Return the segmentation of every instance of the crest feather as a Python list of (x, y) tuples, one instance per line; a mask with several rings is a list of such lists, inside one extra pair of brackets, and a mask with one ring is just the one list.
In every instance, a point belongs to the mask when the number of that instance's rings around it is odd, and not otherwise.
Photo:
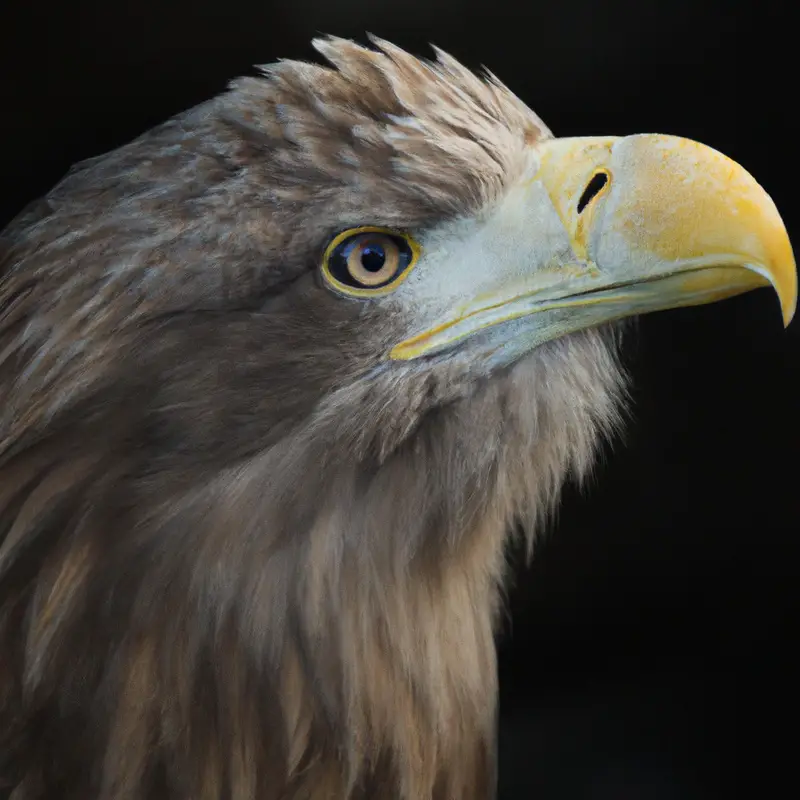
[(307, 178), (309, 169), (316, 170), (322, 180), (363, 187), (373, 180), (395, 184), (391, 190), (416, 193), (452, 210), (470, 213), (494, 198), (525, 164), (525, 151), (531, 144), (552, 136), (540, 118), (490, 73), (476, 74), (439, 48), (434, 48), (435, 62), (421, 59), (378, 37), (369, 36), (373, 49), (333, 36), (315, 39), (312, 44), (331, 66), (288, 60), (259, 68), (267, 79), (243, 78), (232, 84), (232, 92), (224, 99), (226, 116), (266, 134), (276, 149), (290, 147), (290, 153), (282, 152), (276, 163)]

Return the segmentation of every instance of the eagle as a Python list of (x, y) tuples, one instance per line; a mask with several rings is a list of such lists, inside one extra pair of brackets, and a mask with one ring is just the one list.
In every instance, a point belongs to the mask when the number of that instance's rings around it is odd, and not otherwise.
[(281, 60), (107, 154), (79, 163), (48, 194), (22, 211), (0, 237), (0, 786), (14, 800), (475, 800), (495, 795), (496, 632), (512, 531), (522, 530), (529, 546), (568, 480), (588, 475), (598, 444), (622, 425), (628, 390), (618, 346), (625, 321), (642, 313), (715, 301), (766, 285), (775, 289), (786, 325), (796, 306), (797, 276), (790, 240), (773, 201), (744, 168), (706, 145), (668, 134), (556, 138), (533, 112), (490, 72), (474, 73), (440, 49), (427, 61), (374, 37), (367, 46), (332, 36), (313, 42), (328, 65)]

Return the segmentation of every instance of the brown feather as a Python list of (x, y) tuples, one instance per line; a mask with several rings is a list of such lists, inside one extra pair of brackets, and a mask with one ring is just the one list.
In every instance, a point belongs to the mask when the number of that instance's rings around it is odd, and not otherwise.
[(549, 133), (535, 116), (496, 80), (480, 80), (443, 53), (436, 64), (422, 62), (381, 41), (373, 51), (333, 38), (316, 44), (336, 69), (285, 61), (99, 159), (83, 163), (4, 232), (0, 244), (0, 778), (15, 800), (106, 800), (484, 798), (493, 794), (496, 683), (493, 635), (504, 572), (504, 545), (515, 522), (531, 533), (550, 509), (566, 476), (588, 472), (598, 435), (616, 424), (623, 383), (613, 331), (591, 331), (552, 342), (500, 374), (477, 377), (463, 361), (376, 368), (396, 323), (373, 307), (343, 302), (319, 284), (314, 267), (328, 238), (346, 226), (376, 222), (412, 230), (482, 210), (515, 176), (526, 144)]

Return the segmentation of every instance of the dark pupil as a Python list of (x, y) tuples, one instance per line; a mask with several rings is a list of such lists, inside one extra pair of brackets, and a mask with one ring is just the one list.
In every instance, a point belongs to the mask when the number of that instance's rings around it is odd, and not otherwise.
[(379, 244), (368, 244), (363, 249), (361, 255), (361, 263), (364, 269), (370, 272), (379, 272), (384, 265), (386, 260), (386, 255), (383, 246)]

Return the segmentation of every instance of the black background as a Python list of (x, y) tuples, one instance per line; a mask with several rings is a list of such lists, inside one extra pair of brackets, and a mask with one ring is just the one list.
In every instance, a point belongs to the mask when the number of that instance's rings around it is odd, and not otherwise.
[[(783, 332), (775, 296), (764, 290), (713, 306), (644, 317), (625, 351), (634, 379), (634, 414), (625, 437), (607, 449), (591, 484), (583, 493), (568, 489), (559, 515), (541, 539), (531, 568), (520, 565), (509, 598), (508, 624), (501, 640), (501, 797), (570, 800), (765, 797), (797, 791), (781, 784), (796, 762), (795, 625), (800, 567), (800, 488), (797, 481), (800, 322)], [(773, 195), (796, 245), (800, 240), (796, 107), (797, 47), (784, 4), (622, 0), (554, 2), (495, 0), (469, 5), (454, 0), (253, 2), (249, 0), (157, 0), (42, 3), (1, 0), (0, 16), (0, 224), (57, 181), (72, 162), (120, 145), (155, 123), (222, 90), (229, 79), (280, 57), (313, 58), (309, 39), (320, 32), (362, 39), (367, 29), (423, 56), (432, 41), (474, 68), (485, 64), (538, 112), (557, 135), (674, 133), (705, 141), (743, 164)]]

